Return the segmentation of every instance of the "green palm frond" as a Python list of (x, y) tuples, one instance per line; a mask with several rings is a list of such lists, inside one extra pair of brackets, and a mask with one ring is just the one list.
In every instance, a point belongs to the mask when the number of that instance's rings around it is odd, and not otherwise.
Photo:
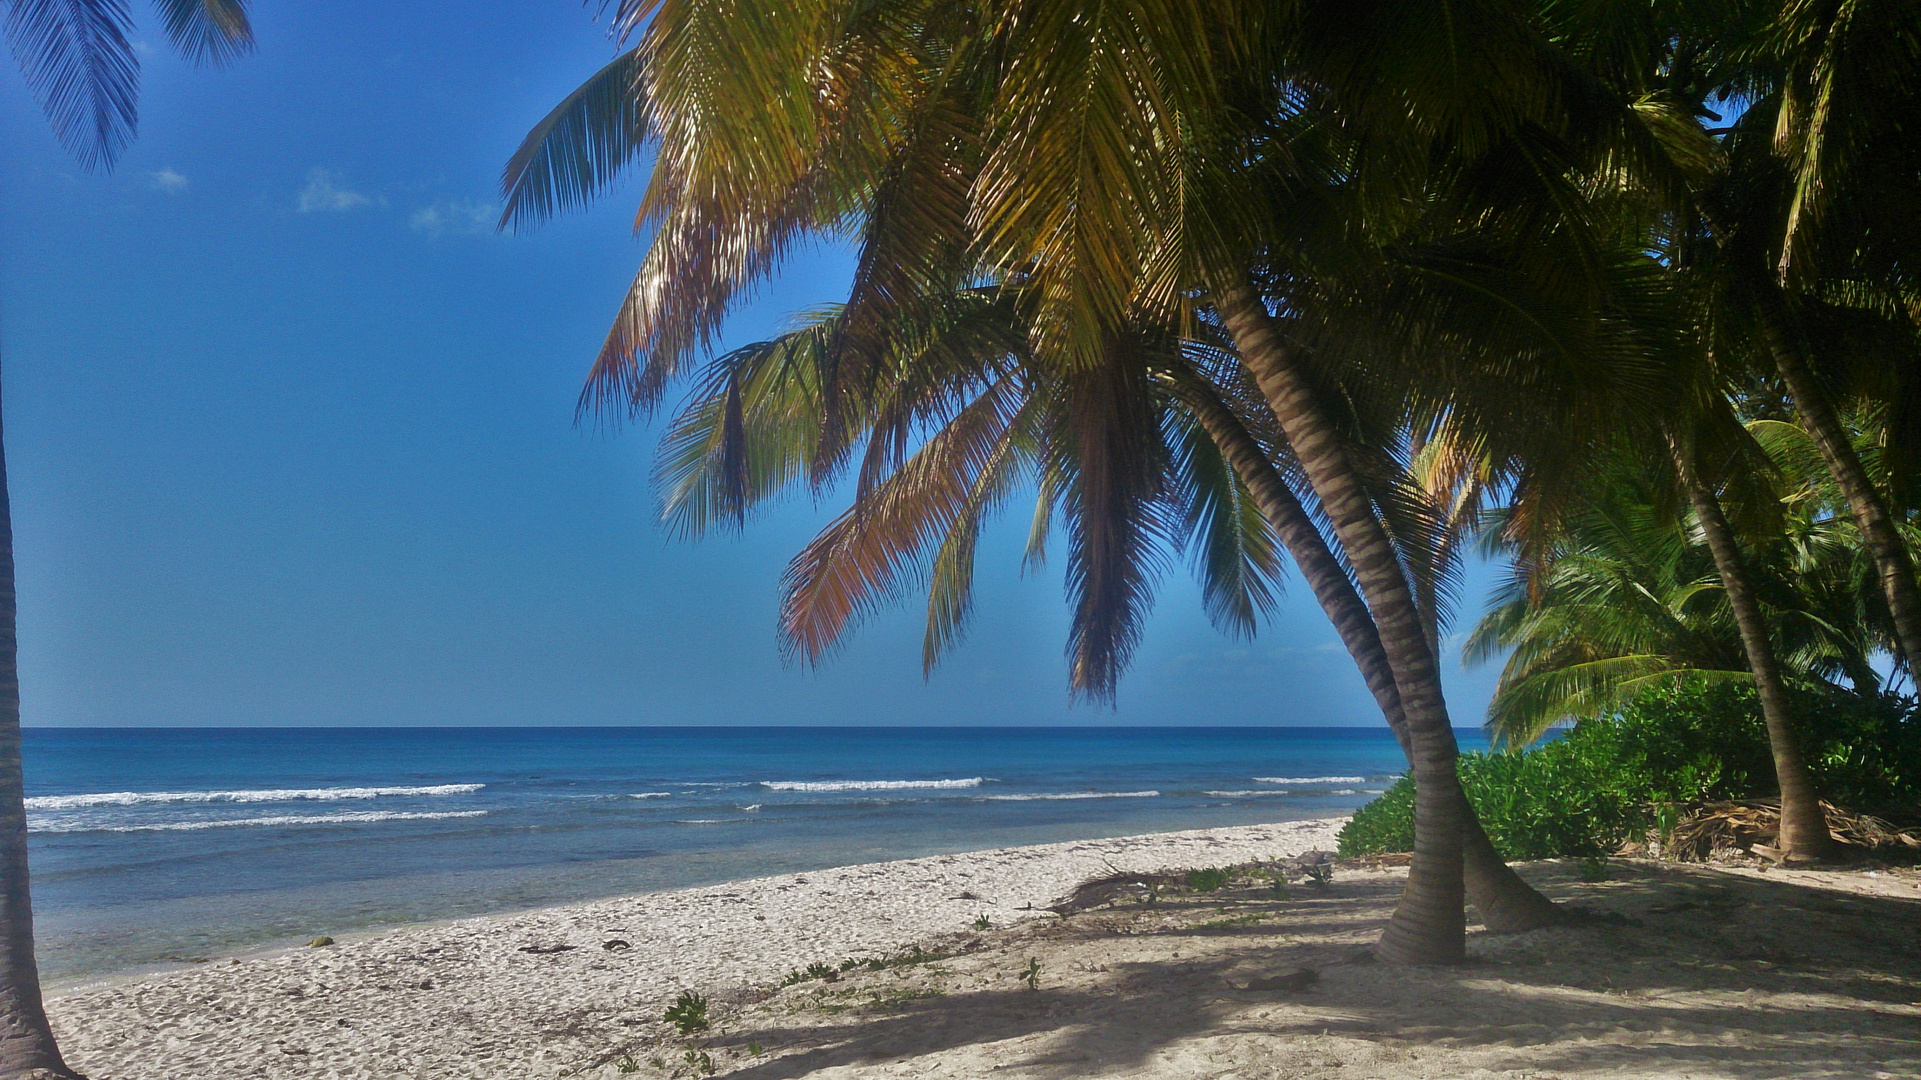
[(642, 89), (643, 59), (639, 48), (623, 52), (560, 102), (529, 132), (504, 168), (501, 183), (504, 205), (499, 228), (528, 228), (558, 214), (584, 206), (630, 164), (649, 138), (649, 117)]
[(247, 0), (154, 0), (171, 43), (179, 53), (193, 62), (223, 66), (252, 50), (254, 43), (247, 7)]

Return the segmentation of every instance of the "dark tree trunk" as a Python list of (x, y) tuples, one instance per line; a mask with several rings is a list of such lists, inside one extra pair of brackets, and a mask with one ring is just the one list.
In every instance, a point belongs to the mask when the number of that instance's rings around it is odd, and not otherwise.
[(1898, 649), (1913, 677), (1921, 683), (1921, 589), (1913, 562), (1881, 495), (1868, 476), (1833, 405), (1808, 364), (1802, 339), (1775, 285), (1764, 285), (1755, 308), (1767, 345), (1804, 424), (1846, 500), (1876, 569), (1892, 618)]
[(1221, 313), (1243, 360), (1259, 384), (1354, 570), (1399, 692), (1416, 782), (1416, 841), (1408, 881), (1399, 904), (1376, 949), (1383, 960), (1399, 963), (1451, 963), (1464, 958), (1463, 810), (1466, 805), (1455, 766), (1458, 753), (1435, 663), (1402, 568), (1340, 437), (1255, 289), (1238, 283), (1221, 294)]
[(0, 437), (0, 1080), (77, 1080), (78, 1075), (65, 1065), (50, 1029), (43, 1006), (35, 956), (29, 886), (27, 840), (22, 767), (16, 627), (16, 599), (10, 509), (6, 484), (4, 440)]
[(1780, 790), (1781, 814), (1779, 845), (1789, 859), (1814, 860), (1832, 856), (1834, 845), (1807, 766), (1791, 726), (1791, 701), (1735, 536), (1715, 496), (1677, 444), (1674, 448), (1676, 465), (1735, 616), (1747, 662), (1755, 680)]
[[(1412, 765), (1413, 747), (1393, 674), (1369, 611), (1314, 523), (1258, 443), (1227, 406), (1204, 387), (1187, 398), (1190, 407), (1244, 484), (1287, 550), (1360, 671), (1369, 690)], [(1491, 932), (1519, 933), (1563, 922), (1560, 908), (1520, 878), (1493, 847), (1472, 808), (1463, 801), (1462, 815), (1465, 894)]]

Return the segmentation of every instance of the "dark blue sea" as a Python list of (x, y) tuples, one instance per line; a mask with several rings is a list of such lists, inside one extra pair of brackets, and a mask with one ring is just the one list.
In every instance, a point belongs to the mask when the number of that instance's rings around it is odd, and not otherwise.
[[(342, 932), (855, 863), (1022, 844), (1325, 816), (1355, 809), (1406, 767), (1388, 730), (1340, 728), (782, 728), (374, 729), (28, 729), (25, 746), (34, 895), (42, 970), (51, 982), (178, 964)], [(1483, 745), (1478, 732), (1461, 732), (1465, 747)]]

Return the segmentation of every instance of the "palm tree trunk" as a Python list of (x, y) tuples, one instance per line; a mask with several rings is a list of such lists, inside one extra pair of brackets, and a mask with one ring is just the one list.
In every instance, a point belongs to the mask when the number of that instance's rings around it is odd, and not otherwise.
[(17, 657), (15, 579), (10, 511), (6, 482), (4, 440), (0, 438), (0, 1080), (80, 1080), (64, 1063), (45, 1015), (35, 957), (28, 873), (27, 831), (24, 804)]
[(1828, 468), (1843, 493), (1875, 566), (1890, 610), (1897, 644), (1911, 674), (1921, 682), (1921, 590), (1913, 561), (1878, 490), (1870, 480), (1832, 404), (1811, 370), (1798, 334), (1775, 284), (1764, 284), (1755, 308), (1765, 339), (1796, 408)]
[(1748, 664), (1755, 680), (1780, 791), (1781, 811), (1779, 845), (1789, 859), (1808, 860), (1829, 857), (1835, 848), (1807, 766), (1791, 726), (1791, 703), (1758, 601), (1754, 593), (1738, 543), (1714, 493), (1704, 483), (1678, 443), (1671, 443), (1677, 469), (1708, 546), (1735, 617)]
[[(1346, 647), (1408, 759), (1413, 763), (1413, 747), (1395, 680), (1371, 615), (1326, 541), (1265, 452), (1228, 407), (1204, 387), (1183, 397), (1205, 430), (1249, 490), (1266, 521), (1281, 540)], [(1564, 922), (1560, 908), (1520, 878), (1497, 852), (1463, 793), (1462, 817), (1465, 894), (1491, 932), (1516, 934)]]
[(1241, 356), (1261, 387), (1353, 567), (1392, 672), (1406, 723), (1416, 785), (1416, 848), (1403, 896), (1376, 949), (1379, 957), (1395, 963), (1450, 963), (1465, 955), (1463, 876), (1463, 795), (1455, 765), (1458, 754), (1436, 666), (1402, 568), (1337, 431), (1276, 328), (1258, 292), (1242, 281), (1222, 292), (1220, 311)]

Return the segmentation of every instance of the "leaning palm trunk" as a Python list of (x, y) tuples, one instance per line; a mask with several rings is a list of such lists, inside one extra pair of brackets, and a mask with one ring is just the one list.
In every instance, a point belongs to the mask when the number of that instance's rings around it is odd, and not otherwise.
[(1779, 845), (1786, 857), (1803, 861), (1831, 856), (1834, 845), (1805, 760), (1800, 751), (1790, 723), (1791, 709), (1787, 689), (1738, 545), (1719, 503), (1678, 446), (1673, 447), (1677, 469), (1705, 538), (1737, 624), (1747, 662), (1755, 681), (1780, 789), (1781, 811)]
[[(1230, 410), (1209, 392), (1191, 394), (1186, 403), (1252, 495), (1266, 521), (1281, 540), (1343, 642), (1411, 764), (1415, 753), (1400, 695), (1377, 630), (1367, 608), (1300, 502), (1259, 445)], [(1465, 893), (1491, 932), (1516, 934), (1562, 922), (1561, 909), (1519, 877), (1497, 852), (1464, 795), (1461, 811)]]
[(0, 1080), (77, 1080), (77, 1075), (64, 1064), (44, 1011), (35, 956), (29, 887), (21, 744), (16, 627), (16, 601), (10, 509), (7, 495), (4, 446), (0, 441)]
[(1462, 960), (1465, 950), (1463, 874), (1463, 795), (1456, 769), (1458, 752), (1441, 688), (1438, 669), (1400, 564), (1336, 430), (1298, 366), (1297, 358), (1281, 339), (1260, 296), (1249, 284), (1235, 283), (1222, 293), (1220, 312), (1242, 358), (1260, 385), (1355, 571), (1400, 697), (1416, 785), (1415, 852), (1403, 896), (1376, 949), (1382, 959), (1399, 963), (1444, 963)]
[(1763, 285), (1764, 294), (1755, 307), (1767, 346), (1809, 434), (1845, 498), (1876, 569), (1890, 612), (1898, 648), (1912, 676), (1921, 680), (1921, 588), (1912, 559), (1881, 496), (1869, 477), (1833, 406), (1811, 370), (1790, 317), (1773, 285)]

